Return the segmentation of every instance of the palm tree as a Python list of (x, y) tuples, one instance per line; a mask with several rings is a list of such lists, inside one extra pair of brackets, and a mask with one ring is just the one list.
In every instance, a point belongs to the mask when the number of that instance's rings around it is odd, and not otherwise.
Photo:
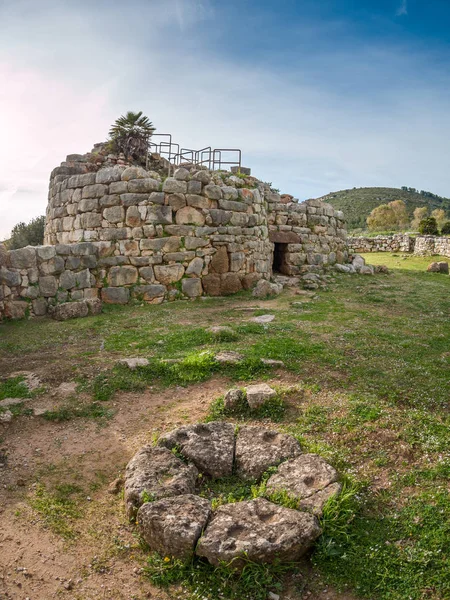
[(114, 151), (118, 153), (123, 152), (127, 158), (145, 162), (147, 157), (149, 141), (155, 129), (151, 121), (140, 111), (135, 113), (130, 111), (116, 120), (109, 133), (111, 145)]

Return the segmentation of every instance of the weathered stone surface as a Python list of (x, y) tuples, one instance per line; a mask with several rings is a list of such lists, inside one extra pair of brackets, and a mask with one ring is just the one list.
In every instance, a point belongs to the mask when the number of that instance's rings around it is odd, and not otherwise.
[(189, 179), (190, 175), (188, 170), (184, 168), (179, 168), (175, 170), (174, 175), (175, 180), (186, 181)]
[(137, 179), (147, 178), (149, 174), (146, 170), (140, 167), (128, 167), (121, 173), (121, 181), (128, 181), (132, 180)]
[(9, 256), (11, 267), (19, 269), (31, 268), (36, 266), (36, 248), (30, 246), (10, 251)]
[(175, 219), (177, 224), (184, 225), (192, 224), (197, 225), (204, 225), (205, 221), (205, 216), (197, 209), (191, 206), (187, 206), (179, 209), (176, 213)]
[(255, 409), (261, 406), (268, 400), (276, 396), (276, 391), (267, 384), (263, 383), (261, 384), (247, 386), (246, 391), (247, 397), (247, 401), (251, 409)]
[(163, 191), (167, 193), (181, 193), (183, 194), (187, 192), (187, 184), (185, 181), (181, 181), (171, 177), (168, 177), (163, 184)]
[(271, 282), (264, 279), (260, 279), (257, 283), (253, 291), (252, 295), (255, 297), (263, 298), (280, 294), (283, 288), (281, 284)]
[(130, 296), (130, 292), (128, 288), (112, 287), (102, 288), (101, 295), (103, 301), (107, 304), (127, 304), (129, 300)]
[(148, 209), (146, 219), (147, 222), (155, 224), (172, 224), (172, 207), (168, 206), (149, 206)]
[(196, 480), (198, 475), (197, 468), (191, 464), (186, 464), (174, 455), (171, 451), (164, 447), (147, 445), (137, 452), (126, 467), (125, 478), (125, 500), (127, 513), (130, 519), (135, 517), (138, 509), (143, 503), (146, 495), (152, 499), (156, 499), (194, 493)]
[(57, 279), (53, 276), (44, 276), (39, 278), (39, 285), (40, 295), (47, 297), (51, 297), (56, 295), (58, 287)]
[(196, 495), (188, 494), (163, 499), (158, 501), (145, 503), (138, 511), (137, 518), (140, 533), (152, 551), (158, 551), (161, 555), (183, 559), (188, 559), (193, 555), (196, 545), (209, 518), (211, 511), (211, 505), (209, 501)]
[(191, 298), (194, 298), (202, 295), (203, 290), (201, 280), (200, 278), (187, 278), (182, 280), (182, 293)]
[(158, 281), (165, 285), (168, 285), (175, 282), (180, 280), (184, 273), (184, 266), (178, 264), (164, 266), (160, 265), (155, 265), (154, 270), (155, 276)]
[(241, 290), (242, 290), (242, 286), (240, 278), (237, 274), (233, 273), (226, 273), (221, 276), (220, 285), (221, 294), (226, 296), (227, 295), (233, 294)]
[(109, 270), (108, 281), (109, 285), (114, 287), (118, 287), (127, 285), (131, 285), (137, 282), (138, 276), (138, 271), (136, 267), (129, 265), (130, 266), (121, 266), (113, 267)]
[(449, 274), (449, 266), (448, 262), (444, 261), (439, 261), (441, 262), (434, 262), (430, 264), (427, 268), (428, 273), (429, 272), (435, 272), (440, 273)]
[(224, 399), (224, 405), (225, 409), (232, 410), (238, 407), (242, 403), (245, 398), (244, 392), (240, 389), (231, 389), (226, 392)]
[(149, 178), (141, 178), (128, 181), (128, 192), (133, 193), (147, 193), (156, 192), (159, 190), (160, 182), (155, 179)]
[(170, 449), (177, 448), (188, 460), (192, 461), (201, 472), (217, 478), (231, 475), (233, 466), (234, 450), (234, 425), (224, 422), (210, 422), (181, 427), (161, 437), (158, 443)]
[(261, 497), (254, 500), (222, 505), (215, 511), (203, 535), (200, 539), (196, 551), (197, 555), (204, 557), (213, 565), (218, 565), (222, 561), (228, 562), (232, 561), (235, 568), (242, 568), (246, 563), (239, 559), (245, 554), (247, 559), (259, 563), (272, 563), (276, 561), (295, 561), (308, 551), (321, 532), (317, 519), (314, 515), (275, 505)]
[(225, 364), (236, 364), (245, 359), (243, 355), (233, 351), (223, 351), (215, 355), (215, 360), (220, 363)]
[(123, 173), (126, 169), (124, 167), (117, 165), (117, 166), (106, 168), (100, 169), (96, 174), (96, 178), (95, 180), (97, 184), (109, 184), (113, 182), (119, 182)]
[(190, 262), (186, 270), (186, 275), (191, 275), (200, 276), (201, 273), (204, 265), (204, 262), (202, 258), (196, 257)]
[(119, 364), (127, 366), (130, 370), (135, 370), (137, 367), (146, 366), (149, 364), (149, 360), (145, 358), (141, 358), (137, 357), (138, 358), (127, 358), (121, 359), (118, 361), (118, 365)]
[(250, 320), (253, 322), (261, 324), (266, 324), (271, 322), (275, 319), (275, 315), (265, 314), (267, 315), (261, 315), (254, 317), (253, 316)]
[(269, 234), (269, 241), (276, 243), (297, 244), (302, 243), (299, 234), (291, 231), (271, 231)]
[(229, 259), (227, 250), (225, 246), (221, 246), (214, 255), (211, 261), (210, 266), (210, 272), (215, 273), (221, 274), (229, 272)]
[(286, 434), (282, 434), (275, 431), (258, 427), (244, 426), (239, 429), (236, 441), (235, 460), (235, 467), (237, 475), (247, 480), (259, 479), (268, 468), (279, 464), (284, 461), (295, 457), (301, 454), (301, 450), (300, 445), (294, 437)]
[(54, 307), (52, 311), (52, 316), (55, 320), (64, 321), (70, 319), (84, 317), (88, 316), (89, 313), (88, 306), (85, 301), (78, 301), (74, 302), (70, 302), (59, 304)]
[[(270, 477), (267, 483), (267, 491), (270, 492), (284, 490), (291, 496), (295, 497), (301, 500), (305, 500), (304, 509), (309, 508), (320, 516), (325, 501), (332, 495), (338, 492), (340, 488), (339, 484), (335, 485), (338, 478), (338, 474), (334, 468), (330, 465), (320, 456), (313, 454), (303, 454), (298, 457), (281, 464), (276, 473)], [(330, 485), (334, 486), (328, 489)]]

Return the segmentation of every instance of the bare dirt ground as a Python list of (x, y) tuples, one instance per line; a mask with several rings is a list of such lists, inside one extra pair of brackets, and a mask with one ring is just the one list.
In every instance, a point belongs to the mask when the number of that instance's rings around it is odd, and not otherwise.
[[(125, 600), (151, 598), (165, 600), (171, 596), (153, 587), (140, 572), (146, 555), (139, 546), (134, 530), (125, 517), (121, 494), (111, 494), (108, 489), (110, 483), (122, 475), (126, 463), (140, 446), (151, 441), (154, 434), (204, 417), (210, 402), (225, 391), (227, 384), (224, 380), (216, 379), (186, 388), (173, 388), (162, 391), (118, 395), (113, 403), (114, 417), (105, 423), (80, 419), (60, 423), (48, 422), (39, 417), (22, 416), (2, 426), (0, 451), (4, 465), (0, 472), (0, 600), (36, 600), (57, 598), (86, 599), (114, 598)], [(75, 539), (66, 540), (48, 530), (38, 514), (30, 508), (28, 500), (35, 492), (37, 485), (51, 486), (61, 482), (76, 484), (84, 491), (81, 498), (82, 516), (74, 522)], [(306, 564), (300, 585), (290, 585), (282, 598), (318, 600), (351, 600), (350, 596), (340, 594), (324, 586)], [(29, 402), (31, 407), (54, 405), (54, 398), (42, 396)], [(282, 383), (293, 383), (287, 379)]]

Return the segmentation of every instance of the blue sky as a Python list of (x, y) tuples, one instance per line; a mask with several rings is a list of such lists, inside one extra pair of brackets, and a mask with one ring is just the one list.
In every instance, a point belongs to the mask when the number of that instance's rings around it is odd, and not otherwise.
[(27, 220), (45, 211), (49, 172), (70, 153), (88, 151), (95, 142), (105, 139), (110, 123), (126, 110), (144, 110), (160, 132), (169, 132), (186, 147), (241, 147), (245, 165), (252, 167), (253, 174), (302, 200), (340, 189), (357, 186), (412, 186), (450, 197), (450, 100), (450, 2), (439, 0), (298, 0), (221, 2), (214, 0), (39, 0), (0, 0), (0, 129), (4, 142), (0, 148), (0, 240), (19, 220)]

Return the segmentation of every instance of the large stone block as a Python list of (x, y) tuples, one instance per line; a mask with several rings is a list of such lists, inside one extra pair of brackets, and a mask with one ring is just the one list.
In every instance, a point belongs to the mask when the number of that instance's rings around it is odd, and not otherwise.
[(214, 255), (210, 263), (210, 272), (215, 273), (221, 274), (229, 272), (229, 259), (227, 250), (225, 246), (221, 246)]
[(96, 174), (96, 180), (95, 180), (97, 184), (109, 184), (113, 182), (119, 182), (124, 171), (125, 167), (118, 165), (117, 166), (104, 168), (100, 169)]
[(121, 206), (112, 206), (103, 210), (103, 218), (110, 223), (115, 224), (125, 221), (125, 209)]
[(182, 293), (191, 298), (194, 298), (202, 295), (202, 283), (200, 278), (186, 278), (182, 280)]
[(56, 277), (52, 276), (44, 276), (39, 278), (39, 285), (40, 295), (46, 297), (52, 297), (56, 295), (58, 289), (58, 285)]
[(192, 557), (197, 543), (207, 522), (211, 512), (211, 505), (209, 501), (193, 494), (176, 496), (171, 498), (165, 498), (158, 501), (145, 503), (138, 511), (137, 519), (141, 536), (149, 546), (151, 550), (159, 552), (163, 556), (170, 556), (185, 560)]
[(128, 183), (128, 191), (131, 193), (144, 193), (157, 192), (160, 186), (160, 182), (155, 179), (149, 178), (145, 178), (141, 179), (130, 180)]
[(100, 198), (108, 193), (108, 188), (106, 185), (98, 184), (90, 185), (84, 187), (82, 193), (82, 199), (89, 198)]
[(157, 224), (172, 224), (172, 207), (168, 206), (149, 206), (147, 210), (146, 221), (150, 223)]
[(168, 285), (175, 282), (180, 280), (184, 274), (184, 267), (178, 263), (174, 265), (166, 265), (168, 266), (157, 265), (154, 267), (154, 271), (156, 279), (163, 284)]
[(177, 224), (186, 225), (190, 224), (197, 225), (204, 225), (205, 221), (205, 216), (198, 210), (190, 206), (185, 207), (180, 209), (176, 212), (175, 219)]
[(205, 195), (209, 198), (213, 200), (220, 200), (222, 197), (222, 189), (219, 185), (209, 184), (204, 187), (203, 191)]
[(23, 248), (12, 250), (9, 253), (9, 258), (10, 264), (12, 268), (22, 269), (31, 268), (36, 266), (36, 248), (34, 247), (28, 246)]
[(126, 266), (122, 266), (112, 267), (109, 272), (108, 277), (108, 284), (114, 287), (118, 287), (127, 285), (131, 285), (137, 282), (138, 278), (138, 271), (136, 267), (130, 265)]
[(130, 297), (130, 292), (128, 288), (120, 287), (117, 288), (113, 287), (109, 287), (107, 288), (102, 288), (101, 295), (103, 303), (104, 302), (107, 304), (128, 304)]
[(64, 321), (70, 319), (84, 317), (88, 316), (89, 313), (88, 306), (85, 301), (77, 301), (75, 302), (71, 302), (59, 304), (52, 308), (52, 316), (55, 320)]
[(81, 215), (81, 227), (85, 229), (91, 229), (101, 227), (102, 223), (102, 218), (101, 214), (93, 212), (88, 212)]
[(187, 184), (185, 181), (181, 181), (171, 177), (168, 177), (163, 184), (163, 191), (167, 193), (181, 193), (183, 194), (187, 192)]

